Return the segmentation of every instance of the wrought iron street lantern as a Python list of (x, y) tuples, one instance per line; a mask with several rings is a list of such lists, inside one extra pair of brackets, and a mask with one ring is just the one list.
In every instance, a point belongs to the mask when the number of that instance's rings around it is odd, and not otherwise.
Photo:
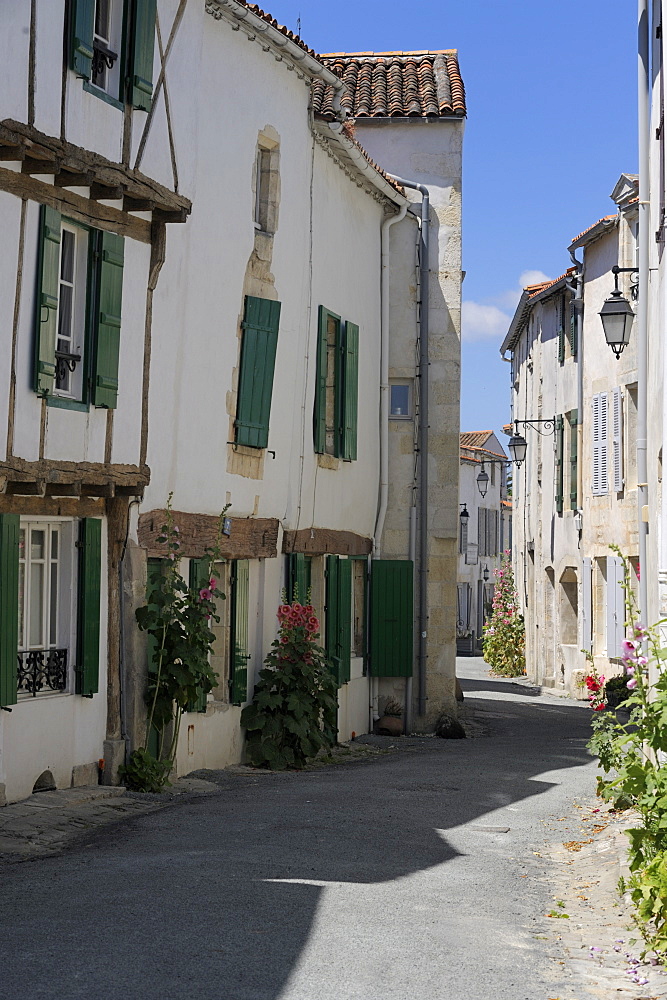
[(601, 319), (606, 341), (618, 359), (629, 341), (634, 318), (634, 313), (629, 301), (623, 296), (618, 286), (618, 274), (622, 272), (634, 272), (637, 268), (623, 268), (616, 265), (611, 269), (615, 280), (615, 287), (611, 294), (605, 301), (599, 314)]

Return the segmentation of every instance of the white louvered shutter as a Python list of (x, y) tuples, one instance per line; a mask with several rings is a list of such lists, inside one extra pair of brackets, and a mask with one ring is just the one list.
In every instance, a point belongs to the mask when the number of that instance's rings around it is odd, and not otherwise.
[(623, 426), (623, 395), (620, 387), (615, 387), (612, 394), (612, 447), (613, 477), (613, 491), (618, 492), (623, 490), (624, 483), (623, 474), (623, 442), (622, 438)]
[(582, 634), (581, 642), (583, 650), (592, 651), (592, 559), (584, 557), (582, 561)]
[(600, 494), (607, 494), (609, 490), (608, 475), (608, 432), (609, 428), (608, 413), (608, 393), (601, 393), (599, 396), (599, 470)]
[(620, 557), (607, 557), (607, 657), (620, 657), (621, 651), (621, 642), (625, 634), (625, 605), (623, 585), (623, 566)]
[(599, 443), (599, 402), (600, 398), (599, 395), (594, 395), (592, 401), (592, 481), (591, 490), (593, 495), (599, 495), (600, 491), (600, 466)]

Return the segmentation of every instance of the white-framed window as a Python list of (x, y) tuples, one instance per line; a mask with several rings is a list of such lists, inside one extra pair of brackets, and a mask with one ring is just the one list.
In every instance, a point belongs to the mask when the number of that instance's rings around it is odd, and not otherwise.
[(73, 224), (63, 221), (61, 229), (56, 352), (56, 370), (54, 394), (80, 400), (83, 392), (83, 382), (86, 317), (86, 308), (88, 265), (88, 231)]
[(91, 70), (91, 84), (116, 99), (120, 96), (120, 73), (122, 37), (124, 9), (124, 0), (95, 0), (95, 7), (93, 33), (93, 60)]
[(18, 653), (18, 697), (29, 697), (72, 691), (72, 672), (76, 635), (76, 577), (75, 542), (77, 521), (64, 519), (56, 520), (34, 518), (21, 519), (19, 533)]
[(412, 381), (404, 380), (402, 381), (391, 381), (390, 386), (390, 418), (395, 419), (412, 419), (413, 413), (412, 390)]

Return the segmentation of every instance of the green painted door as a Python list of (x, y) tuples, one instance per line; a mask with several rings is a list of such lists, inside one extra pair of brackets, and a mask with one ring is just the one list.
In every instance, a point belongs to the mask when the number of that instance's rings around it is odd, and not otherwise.
[(411, 677), (413, 672), (414, 603), (413, 592), (413, 562), (406, 560), (374, 560), (371, 564), (370, 591), (370, 616), (369, 671), (373, 676), (396, 677)]

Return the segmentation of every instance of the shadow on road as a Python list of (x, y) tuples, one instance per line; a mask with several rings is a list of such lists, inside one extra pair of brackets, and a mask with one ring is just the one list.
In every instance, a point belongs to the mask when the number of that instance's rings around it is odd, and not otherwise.
[(542, 692), (540, 687), (531, 686), (499, 680), (490, 677), (487, 679), (460, 678), (461, 687), (464, 693), (472, 691), (486, 690), (516, 695), (522, 695), (539, 697)]
[[(62, 999), (112, 996), (152, 998), (279, 1000), (307, 944), (325, 883), (385, 884), (448, 862), (459, 855), (441, 832), (482, 817), (490, 811), (547, 791), (553, 785), (537, 776), (556, 769), (578, 767), (591, 761), (582, 744), (588, 733), (588, 715), (566, 702), (554, 713), (508, 699), (478, 701), (481, 710), (502, 710), (487, 737), (463, 741), (432, 740), (432, 749), (383, 757), (371, 762), (296, 774), (233, 776), (217, 771), (220, 795), (189, 802), (95, 834), (88, 844), (62, 856), (10, 869), (4, 875), (0, 934), (14, 945), (4, 960), (3, 979), (8, 996), (42, 996), (35, 984), (48, 984), (49, 994)], [(517, 693), (515, 686), (493, 683), (493, 691)], [(467, 680), (463, 687), (472, 692), (484, 683)], [(381, 914), (368, 912), (369, 923), (381, 919)], [(88, 939), (84, 960), (80, 943)]]

